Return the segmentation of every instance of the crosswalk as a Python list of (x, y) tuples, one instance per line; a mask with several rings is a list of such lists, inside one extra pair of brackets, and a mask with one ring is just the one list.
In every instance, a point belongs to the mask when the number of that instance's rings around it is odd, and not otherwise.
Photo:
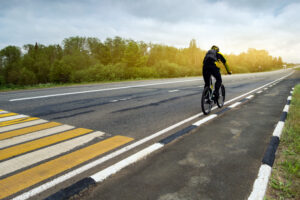
[[(83, 128), (77, 128), (73, 126), (45, 120), (35, 117), (9, 112), (4, 110), (0, 110), (0, 199), (5, 199), (13, 197), (22, 193), (31, 188), (51, 179), (53, 177), (64, 174), (66, 172), (88, 162), (89, 161), (130, 142), (135, 139), (120, 135), (108, 137), (108, 135), (102, 132)], [(97, 142), (90, 142), (97, 138)]]

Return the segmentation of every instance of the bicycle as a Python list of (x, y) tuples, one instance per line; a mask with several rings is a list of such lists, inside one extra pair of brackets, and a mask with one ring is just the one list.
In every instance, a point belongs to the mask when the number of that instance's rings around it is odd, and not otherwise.
[(202, 93), (201, 104), (202, 110), (205, 115), (208, 115), (211, 111), (212, 108), (214, 104), (217, 104), (218, 107), (221, 108), (223, 107), (225, 99), (225, 87), (222, 83), (219, 91), (219, 96), (217, 100), (213, 100), (214, 86), (212, 79), (212, 77), (210, 77), (210, 85), (209, 87), (205, 87)]

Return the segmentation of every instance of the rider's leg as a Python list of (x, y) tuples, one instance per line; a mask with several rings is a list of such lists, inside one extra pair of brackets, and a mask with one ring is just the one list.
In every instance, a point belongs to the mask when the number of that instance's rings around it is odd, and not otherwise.
[(210, 85), (210, 75), (211, 77), (210, 67), (208, 66), (203, 66), (203, 71), (202, 71), (205, 84), (205, 87), (209, 87)]
[(215, 86), (214, 94), (217, 98), (219, 95), (219, 90), (221, 86), (222, 82), (221, 73), (220, 74), (220, 69), (216, 67), (215, 66), (212, 70), (212, 74), (215, 78), (216, 79)]

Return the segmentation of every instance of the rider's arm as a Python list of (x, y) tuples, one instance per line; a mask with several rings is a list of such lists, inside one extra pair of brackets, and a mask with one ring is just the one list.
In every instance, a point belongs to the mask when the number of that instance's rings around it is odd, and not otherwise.
[(222, 53), (218, 52), (217, 54), (218, 60), (220, 60), (224, 65), (228, 74), (231, 74), (231, 71), (230, 71), (228, 63), (227, 63), (225, 58)]

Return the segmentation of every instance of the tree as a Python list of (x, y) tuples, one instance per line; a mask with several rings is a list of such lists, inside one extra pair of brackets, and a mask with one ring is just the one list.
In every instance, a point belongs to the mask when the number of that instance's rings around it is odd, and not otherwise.
[(21, 51), (19, 47), (13, 46), (8, 46), (6, 47), (0, 51), (0, 62), (1, 64), (2, 82), (9, 83), (17, 84), (18, 83), (18, 79), (19, 71), (21, 64)]

